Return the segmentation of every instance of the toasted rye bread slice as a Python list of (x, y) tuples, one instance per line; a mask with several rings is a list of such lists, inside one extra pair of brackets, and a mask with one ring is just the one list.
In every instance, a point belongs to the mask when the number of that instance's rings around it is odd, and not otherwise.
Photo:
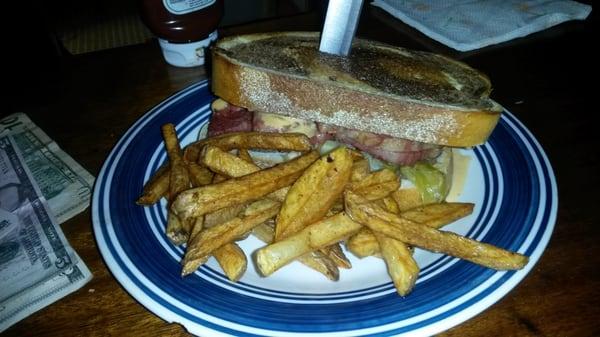
[(486, 141), (498, 121), (502, 108), (488, 97), (491, 87), (489, 78), (463, 63), (435, 54), (408, 50), (372, 41), (355, 39), (350, 56), (341, 57), (318, 52), (319, 36), (317, 32), (286, 32), (243, 35), (222, 39), (212, 49), (213, 72), (212, 87), (215, 94), (231, 103), (254, 111), (274, 113), (365, 131), (437, 145), (464, 147), (477, 145)]

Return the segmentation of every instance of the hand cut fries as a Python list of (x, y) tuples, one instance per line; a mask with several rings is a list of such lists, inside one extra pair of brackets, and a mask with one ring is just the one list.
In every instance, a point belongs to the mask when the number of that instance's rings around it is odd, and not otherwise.
[[(323, 156), (309, 167), (305, 171), (291, 187), (286, 196), (276, 220), (275, 235), (275, 240), (279, 240), (299, 231), (308, 225), (324, 217), (342, 194), (344, 188), (350, 177), (353, 160), (351, 152), (345, 147), (340, 147)], [(331, 247), (321, 247), (321, 251), (335, 262), (340, 268), (350, 268), (351, 264), (337, 243), (333, 243)], [(321, 188), (325, 185), (329, 188)]]
[(353, 163), (352, 171), (350, 181), (353, 182), (359, 182), (366, 178), (370, 173), (370, 168), (369, 163), (367, 159), (361, 159), (363, 160), (358, 160)]
[(243, 160), (249, 163), (254, 163), (254, 162), (248, 150), (249, 149), (239, 149), (238, 152), (238, 157)]
[(187, 163), (188, 170), (191, 182), (193, 187), (197, 187), (207, 185), (213, 181), (214, 173), (208, 169), (194, 162), (189, 162), (191, 163)]
[(376, 205), (348, 190), (345, 195), (346, 207), (352, 219), (368, 227), (372, 230), (386, 235), (411, 245), (435, 252), (443, 253), (473, 262), (483, 266), (499, 270), (511, 270), (523, 268), (528, 260), (526, 256), (483, 243), (449, 232), (443, 232), (436, 229), (422, 225), (385, 211)]
[(346, 248), (357, 257), (362, 258), (366, 257), (371, 256), (381, 257), (379, 244), (374, 234), (369, 228), (363, 228), (348, 239), (346, 243)]
[[(228, 134), (197, 141), (181, 150), (173, 124), (166, 124), (162, 129), (169, 160), (168, 165), (163, 165), (145, 185), (136, 204), (146, 206), (154, 204), (162, 197), (167, 197), (169, 207), (166, 234), (174, 244), (188, 242), (182, 265), (182, 276), (189, 275), (213, 256), (231, 281), (238, 281), (247, 269), (246, 253), (235, 242), (252, 234), (267, 244), (254, 253), (256, 267), (261, 274), (268, 276), (292, 261), (296, 260), (336, 281), (340, 278), (339, 268), (352, 268), (339, 243), (346, 242), (345, 248), (359, 257), (374, 256), (382, 257), (398, 294), (404, 296), (412, 290), (419, 273), (419, 267), (412, 256), (412, 246), (447, 254), (498, 270), (520, 269), (529, 261), (526, 256), (437, 229), (472, 213), (474, 205), (469, 203), (442, 203), (423, 205), (400, 187), (400, 178), (389, 168), (371, 173), (369, 163), (357, 150), (340, 147), (322, 156), (312, 148), (306, 135), (247, 132)], [(249, 149), (302, 152), (300, 156), (272, 167), (262, 169), (253, 162)]]
[(408, 189), (401, 189), (397, 190), (392, 193), (392, 197), (396, 202), (400, 211), (408, 210), (423, 205), (423, 200), (420, 192), (415, 188)]
[(173, 203), (171, 208), (180, 218), (185, 219), (196, 217), (230, 206), (257, 200), (283, 187), (293, 184), (306, 168), (319, 157), (318, 152), (312, 151), (289, 161), (270, 168), (237, 178), (233, 178), (217, 184), (205, 186), (188, 190), (180, 193)]
[(400, 187), (399, 179), (393, 171), (389, 169), (382, 169), (382, 170), (371, 173), (363, 177), (360, 181), (352, 182), (346, 188), (368, 200), (377, 200), (385, 198)]
[(341, 246), (337, 242), (328, 246), (321, 248), (320, 251), (330, 258), (338, 267), (346, 269), (351, 269), (352, 265), (350, 261), (344, 253)]
[(235, 281), (239, 280), (246, 270), (247, 268), (247, 259), (245, 254), (241, 248), (237, 244), (233, 243), (229, 243), (215, 250), (213, 253), (214, 256), (225, 273), (230, 280), (235, 282)]
[(247, 204), (239, 204), (228, 207), (209, 213), (204, 216), (204, 227), (209, 228), (214, 226), (228, 221), (236, 217), (240, 212), (246, 208)]
[[(261, 170), (258, 166), (254, 165), (249, 154), (243, 154), (244, 151), (240, 151), (240, 157), (235, 156), (214, 146), (208, 145), (202, 151), (202, 155), (200, 159), (205, 165), (214, 171), (230, 177), (239, 177)], [(322, 273), (328, 278), (337, 280), (339, 277), (339, 271), (334, 261), (329, 257), (323, 254), (313, 253), (300, 258), (302, 263)], [(217, 223), (222, 223), (231, 219), (240, 212), (244, 205), (235, 205), (210, 213), (205, 216), (205, 226), (210, 227)], [(337, 246), (340, 251), (332, 249), (331, 254), (335, 261), (347, 268), (349, 263), (341, 251), (341, 247)], [(270, 199), (282, 202), (285, 198), (289, 189), (285, 187), (266, 196)], [(274, 233), (273, 229), (269, 227), (272, 233), (269, 237), (267, 243), (271, 243), (274, 237)], [(263, 237), (266, 230), (263, 227)], [(247, 159), (242, 159), (243, 155)]]
[[(228, 278), (232, 281), (237, 281), (243, 274), (247, 268), (247, 259), (245, 253), (233, 242), (224, 245), (216, 249), (212, 254), (215, 258)], [(201, 230), (206, 227), (211, 227), (217, 224), (224, 223), (236, 217), (247, 205), (235, 205), (203, 216), (197, 217), (193, 228), (188, 240), (188, 247), (193, 247), (194, 239)], [(213, 173), (209, 170), (197, 164), (189, 166), (191, 175), (194, 167), (201, 168), (197, 171), (203, 179), (210, 177), (213, 182), (224, 181), (226, 177)], [(208, 257), (202, 257), (192, 261), (188, 261), (186, 265), (186, 273), (191, 273), (208, 260)], [(201, 181), (192, 179), (192, 186), (196, 188)], [(208, 171), (210, 175), (204, 174), (204, 170)]]
[[(339, 270), (336, 263), (323, 253), (319, 251), (313, 251), (313, 252), (300, 256), (296, 260), (320, 273), (324, 275), (329, 279), (333, 281), (339, 280)], [(275, 233), (273, 227), (264, 223), (253, 229), (253, 234), (262, 241), (267, 244), (273, 243)]]
[(411, 249), (403, 242), (387, 236), (376, 231), (375, 236), (379, 245), (381, 254), (386, 264), (390, 276), (398, 293), (403, 296), (409, 293), (412, 289), (415, 283), (419, 273), (419, 268), (416, 262), (413, 258)]
[(215, 146), (207, 145), (203, 149), (199, 160), (207, 167), (218, 174), (230, 177), (239, 177), (259, 171), (261, 169), (251, 162), (238, 157)]
[(183, 270), (182, 274), (186, 275), (195, 270), (195, 268), (190, 268), (188, 262), (204, 258), (210, 255), (213, 251), (226, 244), (234, 241), (260, 224), (275, 216), (280, 209), (280, 203), (269, 199), (262, 199), (252, 203), (237, 217), (229, 221), (206, 229), (202, 231), (194, 238), (186, 252), (183, 263)]
[(296, 258), (310, 252), (330, 245), (339, 241), (343, 238), (350, 235), (359, 230), (363, 226), (351, 220), (345, 213), (339, 213), (310, 225), (302, 230), (284, 239), (271, 244), (258, 250), (256, 254), (257, 267), (264, 276), (269, 275), (278, 269), (282, 267)]
[[(152, 205), (157, 202), (163, 197), (168, 197), (169, 190), (170, 168), (169, 163), (161, 166), (144, 186), (142, 194), (136, 202), (138, 205), (145, 206)], [(211, 184), (214, 173), (206, 168), (196, 163), (191, 163), (185, 162), (188, 169), (190, 180), (195, 187)]]
[(157, 202), (164, 196), (168, 196), (169, 186), (169, 182), (170, 172), (169, 165), (165, 164), (158, 169), (150, 180), (146, 183), (144, 187), (141, 195), (136, 202), (138, 205), (147, 206), (151, 205)]
[(200, 151), (207, 145), (212, 145), (227, 151), (235, 149), (252, 149), (282, 151), (290, 151), (307, 152), (313, 150), (307, 135), (296, 133), (279, 134), (273, 133), (247, 132), (239, 132), (237, 133), (231, 133), (200, 140), (187, 146), (184, 151), (184, 157), (187, 162), (196, 162), (200, 155)]
[(336, 200), (341, 194), (350, 177), (351, 169), (353, 161), (349, 151), (345, 147), (341, 147), (322, 157), (309, 167), (291, 187), (277, 217), (275, 231), (275, 239), (278, 240), (296, 232), (324, 217)]
[[(470, 203), (441, 203), (439, 204), (430, 204), (414, 208), (401, 213), (401, 217), (420, 224), (434, 228), (440, 228), (472, 213), (474, 204)], [(358, 257), (375, 256), (379, 255), (379, 248), (378, 241), (371, 230), (364, 228), (348, 240), (346, 244), (347, 248)]]
[(167, 212), (167, 223), (166, 234), (169, 239), (173, 244), (177, 245), (185, 243), (188, 239), (189, 236), (187, 231), (185, 230), (183, 225), (178, 217), (172, 212)]
[(162, 127), (162, 131), (166, 149), (169, 159), (170, 165), (169, 188), (169, 200), (173, 200), (180, 192), (189, 189), (190, 185), (189, 173), (183, 161), (181, 154), (181, 150), (174, 126), (173, 124), (167, 124)]
[(388, 196), (383, 198), (378, 201), (381, 205), (381, 207), (392, 213), (397, 214), (400, 212), (399, 206), (398, 205), (392, 197)]
[[(169, 205), (182, 192), (190, 188), (190, 182), (188, 170), (183, 161), (181, 154), (181, 150), (174, 126), (173, 124), (167, 124), (162, 127), (162, 132), (166, 149), (169, 159), (169, 184), (168, 195)], [(196, 219), (182, 219), (169, 210), (167, 220), (168, 218), (166, 231), (167, 235), (174, 244), (180, 244), (186, 241)]]
[[(241, 177), (261, 170), (258, 166), (252, 163), (251, 158), (243, 159), (241, 156), (237, 157), (216, 147), (208, 145), (204, 148), (202, 157), (199, 160), (203, 162), (207, 167), (216, 172), (220, 173), (219, 177), (225, 177), (225, 176), (233, 178)], [(282, 202), (287, 194), (289, 187), (287, 186), (267, 195), (270, 198)]]
[[(197, 141), (185, 147), (184, 151), (183, 158), (186, 163), (196, 163), (199, 159), (201, 150), (207, 145), (211, 145), (226, 151), (237, 149), (245, 150), (252, 149), (278, 151), (290, 151), (307, 152), (312, 149), (310, 142), (306, 135), (294, 133), (282, 134), (270, 133), (248, 132), (241, 132), (237, 133), (232, 133)], [(145, 186), (142, 196), (138, 200), (138, 205), (150, 205), (156, 203), (161, 197), (167, 193), (168, 187), (168, 164), (164, 169), (158, 170)], [(208, 184), (210, 181), (203, 181), (207, 182), (199, 185)]]

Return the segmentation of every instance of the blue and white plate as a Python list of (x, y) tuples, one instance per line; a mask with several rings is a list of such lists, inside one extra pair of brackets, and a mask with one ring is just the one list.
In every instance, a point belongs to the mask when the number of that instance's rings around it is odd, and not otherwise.
[[(180, 275), (183, 249), (172, 245), (165, 236), (165, 202), (149, 207), (139, 207), (135, 203), (144, 183), (166, 159), (159, 126), (173, 122), (184, 145), (196, 140), (199, 131), (209, 118), (212, 97), (207, 82), (200, 82), (172, 96), (146, 114), (129, 129), (109, 155), (96, 182), (92, 207), (94, 230), (99, 248), (110, 270), (126, 290), (145, 307), (168, 322), (178, 322), (196, 335), (275, 336), (302, 335), (344, 336), (367, 335), (431, 335), (453, 327), (481, 312), (503, 297), (524, 278), (541, 256), (551, 236), (557, 213), (557, 188), (552, 169), (541, 147), (528, 130), (510, 112), (504, 112), (499, 124), (486, 144), (470, 150), (460, 150), (461, 154), (468, 157), (468, 177), (456, 199), (477, 204), (473, 214), (447, 227), (451, 231), (529, 256), (529, 264), (520, 271), (499, 272), (446, 256), (417, 250), (414, 255), (422, 270), (413, 292), (405, 297), (398, 296), (387, 274), (383, 261), (376, 258), (356, 259), (349, 253), (354, 268), (341, 271), (339, 282), (333, 282), (295, 262), (266, 278), (259, 276), (252, 264), (238, 283), (228, 281), (215, 261), (211, 260), (194, 274), (182, 279)], [(250, 259), (261, 243), (251, 237), (239, 243)]]

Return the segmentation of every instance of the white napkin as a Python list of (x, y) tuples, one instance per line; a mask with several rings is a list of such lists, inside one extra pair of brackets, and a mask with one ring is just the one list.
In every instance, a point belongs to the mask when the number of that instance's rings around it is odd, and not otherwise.
[(437, 41), (460, 51), (468, 51), (499, 43), (530, 34), (570, 20), (584, 20), (592, 10), (591, 6), (572, 1), (564, 0), (551, 1), (545, 0), (507, 1), (493, 0), (375, 0), (372, 4), (383, 9), (392, 15)]

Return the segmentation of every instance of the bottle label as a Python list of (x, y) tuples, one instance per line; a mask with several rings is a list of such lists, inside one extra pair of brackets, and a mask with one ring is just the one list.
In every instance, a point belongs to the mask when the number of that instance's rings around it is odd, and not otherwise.
[(163, 0), (163, 4), (166, 9), (170, 12), (176, 15), (180, 15), (185, 14), (199, 10), (214, 4), (217, 0)]

